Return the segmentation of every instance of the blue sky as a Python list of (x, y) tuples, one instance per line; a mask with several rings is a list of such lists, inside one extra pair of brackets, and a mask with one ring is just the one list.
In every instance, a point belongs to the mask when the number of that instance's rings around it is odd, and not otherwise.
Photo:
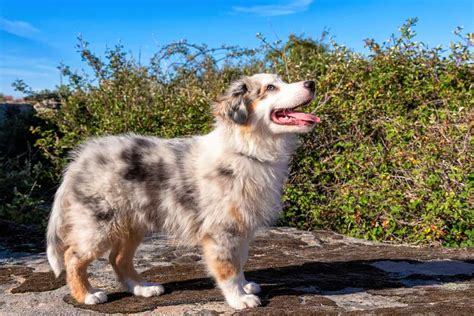
[(142, 63), (150, 58), (160, 45), (182, 39), (214, 46), (225, 44), (235, 44), (252, 48), (259, 45), (255, 35), (258, 31), (271, 40), (284, 39), (292, 33), (317, 37), (327, 29), (338, 42), (363, 53), (363, 38), (374, 38), (379, 41), (387, 39), (408, 17), (418, 17), (417, 39), (433, 46), (440, 44), (447, 46), (454, 38), (452, 32), (456, 26), (461, 25), (469, 32), (474, 32), (474, 0), (293, 0), (227, 1), (139, 0), (132, 1), (116, 0), (96, 0), (56, 1), (46, 0), (24, 1), (0, 0), (0, 92), (20, 96), (11, 87), (11, 82), (18, 78), (23, 79), (35, 89), (52, 88), (59, 83), (59, 73), (56, 67), (62, 62), (76, 70), (83, 67), (75, 47), (79, 33), (90, 43), (93, 51), (99, 53), (120, 42), (136, 57), (140, 51)]

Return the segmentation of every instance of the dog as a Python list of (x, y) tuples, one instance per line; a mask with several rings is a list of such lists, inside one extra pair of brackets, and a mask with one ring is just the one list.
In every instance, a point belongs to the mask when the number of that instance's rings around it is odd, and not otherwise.
[(90, 263), (107, 253), (117, 278), (129, 292), (142, 297), (158, 296), (165, 292), (162, 285), (145, 281), (134, 268), (133, 258), (138, 246), (146, 234), (156, 231), (165, 232), (184, 245), (202, 247), (204, 261), (229, 305), (235, 309), (253, 308), (261, 304), (257, 295), (261, 286), (245, 279), (243, 271), (248, 255), (249, 244), (256, 229), (274, 224), (282, 208), (280, 200), (284, 182), (288, 175), (289, 160), (297, 145), (297, 134), (309, 132), (320, 120), (316, 115), (294, 111), (298, 107), (311, 103), (315, 94), (315, 81), (304, 81), (287, 84), (274, 74), (257, 74), (234, 81), (226, 92), (211, 106), (215, 120), (214, 128), (209, 134), (185, 138), (165, 139), (131, 134), (89, 139), (74, 152), (56, 194), (47, 229), (47, 255), (50, 266), (57, 277), (65, 270), (68, 285), (75, 300), (80, 303), (95, 304), (107, 302), (107, 294), (103, 290), (92, 288), (87, 278), (87, 268)]

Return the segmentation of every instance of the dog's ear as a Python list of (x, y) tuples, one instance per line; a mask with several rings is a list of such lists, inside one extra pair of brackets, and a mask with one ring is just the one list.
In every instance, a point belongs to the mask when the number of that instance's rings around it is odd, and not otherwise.
[(236, 123), (241, 125), (246, 123), (249, 115), (247, 107), (247, 99), (245, 96), (248, 91), (248, 87), (244, 80), (239, 80), (231, 86), (230, 95), (229, 105), (228, 112), (228, 117)]
[(217, 102), (213, 105), (214, 113), (218, 117), (229, 119), (237, 124), (242, 125), (246, 123), (249, 115), (248, 109), (247, 108), (249, 101), (247, 94), (249, 90), (248, 85), (246, 82), (245, 78), (232, 83), (229, 89), (225, 94), (218, 98)]

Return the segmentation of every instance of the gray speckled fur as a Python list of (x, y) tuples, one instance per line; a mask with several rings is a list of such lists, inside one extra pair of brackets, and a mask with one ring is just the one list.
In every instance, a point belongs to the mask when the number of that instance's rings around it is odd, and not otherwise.
[[(207, 135), (174, 139), (165, 139), (135, 135), (111, 136), (87, 140), (73, 155), (73, 159), (65, 172), (61, 185), (57, 192), (48, 227), (48, 259), (57, 275), (63, 267), (62, 253), (69, 247), (74, 247), (74, 254), (79, 257), (92, 254), (96, 257), (109, 250), (116, 240), (137, 232), (164, 231), (186, 245), (200, 244), (204, 238), (209, 237), (216, 243), (217, 259), (235, 261), (241, 256), (244, 265), (249, 240), (257, 228), (272, 224), (279, 215), (282, 187), (288, 171), (288, 162), (296, 144), (295, 133), (308, 131), (291, 130), (287, 132), (283, 127), (272, 125), (268, 118), (271, 109), (279, 104), (286, 105), (290, 99), (295, 106), (300, 102), (302, 86), (285, 84), (273, 75), (258, 75), (247, 77), (233, 84), (229, 90), (213, 107), (216, 118), (215, 129)], [(282, 91), (269, 96), (262, 96), (262, 86), (266, 81), (280, 83)], [(289, 99), (287, 95), (292, 93), (294, 97)], [(228, 304), (239, 306), (236, 302)]]

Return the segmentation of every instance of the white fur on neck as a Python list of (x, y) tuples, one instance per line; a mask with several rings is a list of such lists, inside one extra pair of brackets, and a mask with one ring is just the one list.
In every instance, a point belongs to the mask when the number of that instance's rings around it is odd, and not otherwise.
[(298, 142), (295, 134), (286, 134), (272, 135), (260, 128), (254, 130), (248, 134), (238, 126), (232, 126), (220, 123), (212, 133), (225, 145), (226, 151), (240, 154), (264, 162), (269, 162), (288, 161), (296, 148)]

